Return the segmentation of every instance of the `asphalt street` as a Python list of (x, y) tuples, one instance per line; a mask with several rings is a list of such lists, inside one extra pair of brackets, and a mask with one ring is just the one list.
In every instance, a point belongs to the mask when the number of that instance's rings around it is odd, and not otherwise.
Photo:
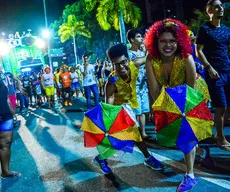
[[(0, 179), (0, 188), (2, 192), (70, 192), (74, 191), (79, 192), (101, 192), (105, 191), (112, 192), (118, 191), (125, 192), (174, 192), (181, 181), (182, 181), (185, 168), (182, 153), (174, 148), (166, 148), (159, 146), (153, 139), (147, 142), (150, 152), (166, 166), (165, 170), (160, 172), (152, 170), (143, 164), (144, 158), (141, 152), (135, 147), (133, 154), (118, 152), (107, 161), (113, 170), (113, 174), (103, 175), (100, 170), (92, 161), (97, 154), (96, 148), (84, 148), (84, 142), (83, 133), (79, 128), (84, 116), (85, 102), (82, 98), (80, 101), (75, 101), (73, 106), (63, 108), (56, 104), (55, 109), (37, 108), (39, 109), (31, 108), (28, 114), (23, 116), (18, 116), (18, 125), (14, 132), (14, 140), (12, 146), (12, 152), (10, 166), (11, 170), (19, 172), (23, 175), (17, 179)], [(210, 147), (211, 155), (216, 161), (216, 168), (206, 168), (196, 163), (195, 168), (195, 174), (199, 177), (199, 181), (192, 191), (195, 192), (223, 192), (230, 191), (230, 152), (224, 151), (218, 148), (212, 139), (201, 142), (201, 145), (205, 145)], [(147, 133), (155, 138), (154, 126), (151, 122), (146, 125)], [(230, 127), (226, 127), (224, 131), (230, 141)]]

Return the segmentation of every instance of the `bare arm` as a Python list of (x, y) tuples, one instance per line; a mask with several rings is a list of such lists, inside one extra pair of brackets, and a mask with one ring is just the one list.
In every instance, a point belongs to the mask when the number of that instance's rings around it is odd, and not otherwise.
[(114, 84), (115, 83), (112, 83), (108, 81), (107, 82), (105, 86), (105, 103), (112, 104), (113, 106), (114, 102), (114, 95), (116, 88)]
[(209, 74), (210, 78), (215, 79), (220, 78), (219, 74), (218, 73), (210, 64), (205, 56), (203, 52), (203, 47), (205, 46), (198, 44), (196, 46), (196, 54), (199, 59), (204, 67), (206, 68)]
[(9, 107), (12, 114), (14, 115), (15, 113), (13, 109), (9, 98), (7, 98), (7, 102)]
[(17, 83), (15, 84), (20, 84), (20, 81), (17, 77), (13, 76), (13, 80)]
[(149, 87), (150, 93), (153, 100), (154, 102), (157, 99), (160, 94), (160, 89), (158, 83), (154, 74), (153, 69), (151, 62), (151, 60), (148, 56), (147, 58), (146, 65), (147, 80)]
[(45, 89), (44, 78), (44, 76), (41, 76), (41, 84), (44, 89)]
[(205, 46), (197, 44), (196, 47), (196, 55), (199, 59), (204, 67), (209, 66), (207, 65), (211, 65), (210, 64), (205, 56), (203, 52), (203, 47)]
[(196, 70), (194, 61), (191, 55), (189, 55), (189, 56), (186, 60), (186, 84), (192, 87), (193, 88), (194, 88), (196, 77)]
[(84, 72), (81, 73), (83, 74), (81, 75), (86, 76), (88, 72), (88, 64), (84, 64), (83, 67), (84, 65)]
[(146, 63), (146, 56), (142, 57), (140, 57), (133, 59), (133, 61), (135, 65), (137, 68)]

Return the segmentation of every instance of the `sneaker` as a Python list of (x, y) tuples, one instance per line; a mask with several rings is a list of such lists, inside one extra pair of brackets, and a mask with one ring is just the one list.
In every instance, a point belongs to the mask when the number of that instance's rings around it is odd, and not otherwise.
[(160, 171), (158, 170), (163, 170), (164, 168), (163, 164), (156, 159), (151, 155), (149, 158), (144, 161), (144, 165), (145, 165), (153, 169), (153, 170)]
[(102, 160), (98, 160), (100, 159), (96, 156), (93, 161), (96, 165), (100, 166), (101, 170), (104, 174), (108, 174), (112, 172), (110, 168), (109, 169), (108, 164), (106, 160), (107, 159)]
[(180, 184), (177, 189), (177, 192), (185, 192), (189, 191), (198, 183), (198, 179), (196, 177), (193, 179), (187, 175), (186, 176), (185, 174), (184, 179)]
[(199, 155), (196, 155), (196, 159), (194, 159), (198, 162), (196, 163), (203, 165), (205, 167), (210, 168), (214, 168), (216, 166), (215, 161), (210, 155), (210, 150), (209, 148), (205, 146), (206, 147), (202, 147), (206, 152), (206, 156), (207, 157), (203, 158)]
[(68, 102), (66, 100), (64, 103), (64, 106), (68, 106)]
[(68, 106), (72, 106), (72, 103), (70, 102), (68, 102)]

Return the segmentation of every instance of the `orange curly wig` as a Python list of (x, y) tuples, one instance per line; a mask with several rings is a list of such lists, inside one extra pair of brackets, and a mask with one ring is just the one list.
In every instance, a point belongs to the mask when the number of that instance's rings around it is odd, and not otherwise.
[(188, 32), (189, 28), (185, 25), (179, 21), (174, 19), (168, 18), (167, 19), (160, 21), (155, 22), (148, 30), (145, 35), (144, 42), (147, 49), (150, 57), (158, 59), (160, 59), (160, 55), (158, 49), (158, 40), (163, 33), (166, 32), (171, 32), (176, 39), (178, 44), (177, 53), (180, 57), (185, 58), (189, 57), (187, 56), (192, 53), (191, 42)]

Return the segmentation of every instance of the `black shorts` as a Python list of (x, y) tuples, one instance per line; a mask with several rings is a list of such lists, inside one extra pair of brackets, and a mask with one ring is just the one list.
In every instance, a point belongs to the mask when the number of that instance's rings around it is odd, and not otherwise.
[(67, 88), (62, 88), (62, 92), (65, 93), (70, 93), (71, 92), (71, 88), (69, 87)]

